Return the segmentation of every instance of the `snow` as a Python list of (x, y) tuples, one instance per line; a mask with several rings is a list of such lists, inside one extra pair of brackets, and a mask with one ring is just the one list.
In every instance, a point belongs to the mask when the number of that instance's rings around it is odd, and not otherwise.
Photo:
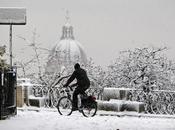
[[(157, 118), (142, 116), (136, 116), (138, 114), (130, 114), (135, 116), (106, 116), (105, 117), (105, 112), (107, 115), (107, 112), (103, 111), (98, 111), (97, 115), (94, 117), (87, 118), (82, 115), (82, 114), (78, 112), (72, 112), (74, 113), (70, 116), (63, 116), (59, 115), (57, 111), (54, 109), (50, 109), (46, 110), (42, 109), (38, 109), (39, 111), (40, 112), (34, 111), (30, 111), (27, 109), (22, 109), (25, 111), (22, 111), (18, 109), (18, 114), (14, 117), (12, 117), (8, 119), (0, 121), (0, 130), (53, 130), (118, 130), (116, 129), (123, 130), (175, 130), (175, 118), (174, 116), (170, 116), (170, 118), (159, 118), (162, 116), (158, 116)], [(122, 115), (120, 112), (118, 115)], [(100, 115), (104, 115), (104, 116), (100, 116)]]
[(109, 88), (103, 88), (106, 90), (132, 90), (134, 89), (121, 87), (119, 88), (111, 87)]
[[(60, 40), (58, 45), (56, 47), (56, 51), (61, 52), (59, 51), (64, 52), (66, 52), (64, 53), (66, 54), (62, 53), (64, 54), (62, 55), (68, 55), (70, 52), (71, 58), (74, 58), (75, 56), (79, 56), (86, 59), (86, 55), (83, 47), (78, 41), (70, 39), (63, 39), (65, 40)], [(67, 54), (66, 53), (69, 53)]]
[(142, 104), (142, 102), (132, 101), (122, 100), (110, 99), (109, 102), (114, 103), (125, 104), (123, 103), (132, 104)]
[(0, 7), (0, 23), (7, 24), (12, 24), (10, 23), (17, 24), (26, 24), (26, 9), (22, 7)]

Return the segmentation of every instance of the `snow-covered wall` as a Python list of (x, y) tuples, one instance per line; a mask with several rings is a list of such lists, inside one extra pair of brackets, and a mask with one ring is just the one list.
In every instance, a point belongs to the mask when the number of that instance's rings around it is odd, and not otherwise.
[(114, 111), (118, 112), (123, 111), (135, 111), (141, 113), (139, 112), (143, 112), (145, 111), (144, 108), (144, 103), (140, 102), (132, 101), (118, 100), (112, 99), (108, 101), (98, 101), (98, 108), (99, 110)]
[(107, 101), (111, 99), (112, 99), (127, 100), (128, 98), (129, 91), (132, 89), (126, 88), (104, 88), (103, 95), (103, 100), (107, 100)]

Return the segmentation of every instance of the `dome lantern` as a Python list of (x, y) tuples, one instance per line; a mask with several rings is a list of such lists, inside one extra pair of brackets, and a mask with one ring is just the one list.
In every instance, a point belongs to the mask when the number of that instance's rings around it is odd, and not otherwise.
[(61, 40), (66, 39), (74, 39), (73, 32), (73, 27), (67, 24), (67, 23), (63, 26), (62, 31), (62, 33)]

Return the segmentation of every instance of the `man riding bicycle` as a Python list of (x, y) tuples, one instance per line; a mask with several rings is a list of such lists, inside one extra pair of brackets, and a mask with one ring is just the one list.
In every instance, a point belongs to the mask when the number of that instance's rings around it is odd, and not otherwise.
[(74, 66), (74, 70), (75, 69), (71, 76), (67, 81), (67, 83), (63, 86), (66, 87), (75, 79), (77, 80), (77, 83), (73, 85), (76, 86), (74, 85), (78, 86), (76, 87), (74, 92), (73, 95), (73, 107), (72, 109), (73, 111), (78, 110), (78, 97), (76, 97), (80, 94), (84, 94), (82, 95), (86, 94), (85, 92), (90, 86), (90, 81), (85, 70), (81, 68), (79, 64), (77, 62)]

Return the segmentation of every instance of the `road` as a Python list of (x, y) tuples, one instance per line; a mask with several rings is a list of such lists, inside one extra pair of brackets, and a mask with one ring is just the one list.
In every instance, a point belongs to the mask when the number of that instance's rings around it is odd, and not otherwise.
[(12, 117), (8, 119), (0, 121), (0, 130), (118, 130), (170, 130), (175, 130), (175, 118), (158, 118), (144, 117), (122, 116), (100, 116), (100, 112), (99, 111), (95, 117), (85, 118), (82, 114), (78, 112), (74, 112), (71, 116), (62, 116), (57, 113), (59, 112), (53, 111), (46, 111), (42, 110), (37, 112), (38, 111), (34, 111), (24, 110), (25, 111), (18, 110), (18, 114), (14, 117)]

